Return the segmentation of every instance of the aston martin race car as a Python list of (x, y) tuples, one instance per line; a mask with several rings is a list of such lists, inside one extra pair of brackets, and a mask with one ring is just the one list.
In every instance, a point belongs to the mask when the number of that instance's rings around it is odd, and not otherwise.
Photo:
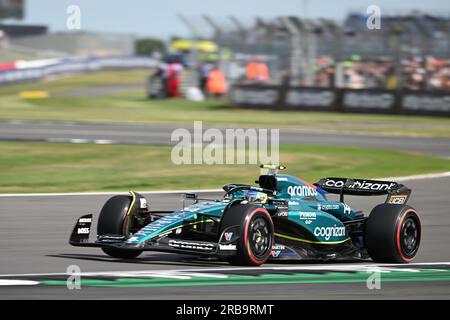
[[(77, 220), (69, 241), (72, 246), (99, 247), (108, 255), (116, 258), (129, 259), (135, 258), (145, 251), (179, 252), (222, 259), (238, 265), (260, 265), (269, 260), (310, 260), (353, 259), (364, 260), (371, 259), (377, 262), (400, 263), (410, 262), (417, 254), (421, 237), (421, 223), (416, 210), (406, 204), (411, 194), (411, 190), (397, 182), (342, 178), (324, 178), (313, 184), (295, 176), (279, 173), (286, 167), (269, 165), (263, 165), (256, 185), (238, 184), (228, 184), (223, 187), (224, 193), (220, 199), (204, 199), (193, 193), (185, 193), (181, 210), (163, 211), (150, 210), (147, 199), (137, 192), (112, 197), (104, 205), (98, 217), (96, 240), (91, 241), (90, 236), (93, 214), (85, 215)], [(373, 208), (368, 215), (349, 206), (344, 200), (345, 195), (370, 196), (386, 196), (386, 200)], [(330, 194), (335, 194), (339, 201), (329, 200)]]

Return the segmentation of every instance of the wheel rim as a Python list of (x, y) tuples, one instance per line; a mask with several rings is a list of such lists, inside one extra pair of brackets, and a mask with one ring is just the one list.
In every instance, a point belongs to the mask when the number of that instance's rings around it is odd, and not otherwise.
[(400, 240), (401, 248), (405, 256), (410, 257), (414, 255), (417, 250), (419, 242), (419, 227), (417, 221), (411, 217), (408, 217), (402, 224), (400, 234)]
[(265, 218), (257, 217), (259, 218), (254, 219), (251, 224), (249, 230), (249, 236), (250, 248), (253, 254), (257, 258), (262, 258), (266, 255), (269, 250), (270, 242), (270, 228)]

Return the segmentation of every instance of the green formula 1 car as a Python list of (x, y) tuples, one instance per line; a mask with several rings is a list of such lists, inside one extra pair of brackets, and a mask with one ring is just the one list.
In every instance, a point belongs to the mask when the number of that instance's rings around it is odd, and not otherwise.
[[(339, 178), (323, 178), (313, 185), (295, 176), (280, 174), (281, 166), (262, 165), (262, 172), (255, 185), (228, 184), (223, 187), (224, 195), (219, 199), (200, 199), (197, 194), (189, 193), (184, 195), (186, 200), (191, 200), (192, 204), (175, 211), (156, 211), (148, 209), (147, 200), (140, 194), (133, 192), (128, 195), (117, 195), (107, 201), (100, 212), (97, 225), (97, 237), (94, 242), (89, 240), (93, 215), (86, 215), (79, 218), (70, 238), (70, 244), (76, 246), (98, 247), (112, 257), (127, 259), (135, 258), (144, 251), (156, 251), (177, 252), (218, 257), (240, 265), (260, 265), (269, 260), (294, 260), (371, 259), (378, 262), (407, 263), (417, 255), (421, 237), (421, 225), (417, 211), (406, 204), (412, 191), (397, 182)], [(374, 196), (386, 194), (386, 201), (374, 207), (368, 215), (354, 209), (344, 202), (344, 195)], [(328, 193), (339, 194), (339, 202), (327, 199)]]

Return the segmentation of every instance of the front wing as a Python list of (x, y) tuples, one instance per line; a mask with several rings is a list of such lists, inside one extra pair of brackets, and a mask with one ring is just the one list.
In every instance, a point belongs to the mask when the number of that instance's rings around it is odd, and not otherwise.
[(92, 213), (79, 218), (71, 234), (69, 242), (72, 246), (84, 247), (115, 248), (125, 250), (161, 251), (168, 252), (190, 253), (198, 255), (221, 256), (228, 256), (235, 255), (237, 251), (236, 244), (235, 244), (239, 237), (235, 236), (231, 242), (225, 239), (225, 233), (239, 226), (233, 226), (223, 231), (218, 242), (200, 241), (183, 239), (178, 237), (177, 238), (163, 237), (153, 241), (149, 241), (136, 245), (131, 245), (126, 243), (127, 237), (122, 235), (100, 235), (96, 241), (90, 241), (90, 233), (92, 222)]

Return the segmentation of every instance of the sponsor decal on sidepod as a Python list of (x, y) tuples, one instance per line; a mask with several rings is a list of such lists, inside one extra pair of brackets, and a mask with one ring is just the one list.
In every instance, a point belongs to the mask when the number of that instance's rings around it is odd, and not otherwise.
[(323, 237), (327, 240), (329, 240), (332, 236), (334, 237), (345, 236), (345, 227), (337, 227), (336, 225), (332, 227), (316, 227), (314, 230), (314, 235)]
[(311, 224), (315, 219), (316, 221), (316, 213), (314, 212), (299, 212), (299, 216), (300, 220), (306, 221), (305, 222), (305, 224)]
[(318, 209), (319, 210), (324, 211), (331, 210), (335, 210), (339, 209), (339, 204), (319, 204), (317, 205)]
[(304, 197), (313, 196), (317, 196), (318, 193), (317, 192), (314, 188), (307, 186), (289, 186), (287, 190), (288, 194), (292, 196), (299, 196)]

